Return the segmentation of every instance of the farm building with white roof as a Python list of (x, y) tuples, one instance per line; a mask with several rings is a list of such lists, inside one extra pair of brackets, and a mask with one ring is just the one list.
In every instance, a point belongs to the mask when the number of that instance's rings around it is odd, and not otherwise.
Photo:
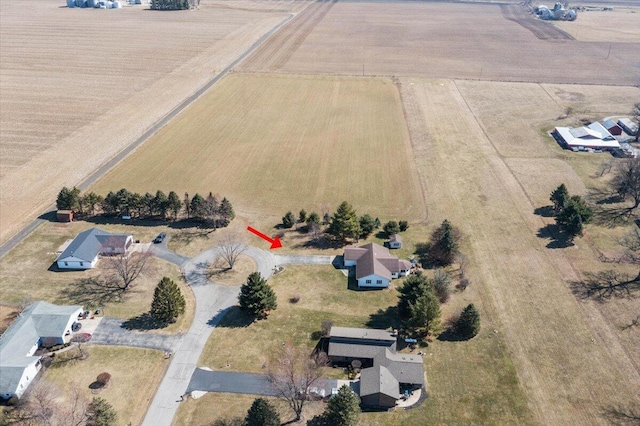
[(595, 122), (588, 125), (575, 128), (563, 127), (556, 127), (552, 134), (560, 144), (567, 148), (585, 149), (587, 148), (594, 149), (607, 150), (620, 149), (620, 144), (613, 136), (600, 122)]

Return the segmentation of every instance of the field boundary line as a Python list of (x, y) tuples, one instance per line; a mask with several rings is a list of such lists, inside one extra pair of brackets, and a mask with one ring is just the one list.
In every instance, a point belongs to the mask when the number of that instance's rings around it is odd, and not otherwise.
[[(111, 169), (142, 145), (151, 137), (189, 106), (220, 80), (255, 50), (262, 45), (262, 43), (293, 18), (296, 14), (289, 14), (257, 40), (233, 61), (207, 82), (146, 130), (143, 134), (100, 166), (77, 185), (80, 190), (85, 190)], [(56, 208), (55, 203), (48, 207), (35, 219), (26, 225), (12, 237), (0, 245), (0, 260), (23, 240), (49, 219)]]

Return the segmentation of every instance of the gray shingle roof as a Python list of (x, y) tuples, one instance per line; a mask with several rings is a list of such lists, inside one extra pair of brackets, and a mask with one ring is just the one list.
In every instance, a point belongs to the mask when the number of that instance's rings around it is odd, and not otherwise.
[(376, 275), (392, 280), (392, 273), (398, 273), (403, 268), (404, 264), (396, 257), (390, 254), (388, 249), (375, 243), (369, 243), (359, 247), (346, 247), (344, 257), (345, 261), (356, 261), (356, 277), (357, 279), (372, 275)]
[(41, 301), (27, 306), (0, 338), (0, 393), (14, 393), (25, 368), (40, 358), (36, 356), (26, 356), (29, 352), (39, 341), (41, 337), (62, 337), (71, 316), (82, 310), (82, 306), (60, 306)]
[(370, 329), (345, 327), (332, 326), (330, 333), (330, 337), (339, 337), (353, 339), (358, 339), (377, 340), (393, 342), (397, 341), (397, 337), (392, 335), (392, 332), (380, 329)]
[(74, 257), (91, 263), (104, 247), (123, 248), (130, 234), (112, 234), (98, 228), (92, 228), (78, 234), (65, 250), (60, 255), (57, 260), (62, 260), (66, 258)]
[(424, 371), (423, 360), (421, 356), (399, 353), (395, 353), (386, 349), (375, 356), (374, 361), (374, 365), (380, 365), (386, 367), (393, 376), (401, 383), (417, 384), (424, 385)]
[(378, 353), (384, 351), (385, 347), (376, 345), (368, 345), (349, 343), (343, 343), (330, 341), (328, 353), (329, 357), (346, 357), (351, 358), (374, 359)]
[(389, 237), (389, 241), (392, 242), (398, 242), (402, 244), (402, 237), (398, 234), (393, 234)]
[(395, 399), (399, 399), (399, 383), (385, 366), (375, 365), (372, 367), (362, 370), (360, 382), (360, 396), (362, 397), (379, 393), (387, 395)]

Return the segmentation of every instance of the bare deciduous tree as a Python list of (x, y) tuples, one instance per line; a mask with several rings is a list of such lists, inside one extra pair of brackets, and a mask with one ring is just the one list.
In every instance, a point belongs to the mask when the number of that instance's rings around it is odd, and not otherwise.
[(244, 241), (243, 237), (237, 231), (231, 231), (222, 236), (219, 241), (220, 257), (229, 265), (229, 269), (233, 269), (238, 257), (248, 249), (248, 247)]
[(640, 204), (640, 158), (630, 158), (621, 162), (619, 167), (615, 169), (611, 183), (613, 189), (618, 196), (623, 200), (631, 199), (633, 204), (629, 209), (630, 212), (636, 209)]
[(114, 280), (106, 280), (122, 292), (126, 292), (130, 288), (133, 283), (146, 269), (147, 262), (151, 255), (149, 251), (137, 252), (126, 254), (118, 254), (113, 256), (109, 256), (106, 260), (107, 267), (111, 272)]
[(296, 417), (295, 421), (299, 421), (304, 407), (308, 399), (307, 391), (311, 387), (322, 382), (323, 367), (327, 366), (328, 362), (327, 355), (323, 352), (315, 353), (311, 356), (289, 345), (284, 345), (279, 352), (276, 358), (269, 363), (268, 372), (268, 379), (278, 398), (286, 403), (294, 413)]
[(64, 405), (58, 401), (59, 390), (49, 382), (42, 380), (34, 384), (7, 420), (11, 424), (28, 426), (57, 426), (61, 425), (70, 426), (77, 426), (86, 425), (89, 417), (89, 402), (81, 388), (75, 383), (71, 384)]

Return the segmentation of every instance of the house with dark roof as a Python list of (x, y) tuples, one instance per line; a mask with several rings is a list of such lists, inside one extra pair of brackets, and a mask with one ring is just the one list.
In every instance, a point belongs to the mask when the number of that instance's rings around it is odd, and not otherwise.
[(397, 337), (395, 333), (384, 330), (341, 327), (332, 327), (329, 338), (328, 357), (335, 364), (350, 364), (355, 360), (359, 361), (362, 368), (361, 372), (359, 392), (363, 405), (384, 408), (392, 408), (405, 392), (422, 388), (425, 384), (423, 361), (421, 356), (397, 353), (396, 348)]
[(615, 121), (611, 119), (607, 119), (602, 122), (603, 127), (605, 127), (609, 133), (615, 136), (618, 136), (622, 134), (622, 129)]
[(41, 301), (27, 306), (0, 338), (0, 398), (9, 399), (14, 396), (20, 398), (33, 380), (41, 368), (41, 357), (33, 355), (41, 344), (46, 341), (61, 344), (65, 342), (65, 336), (70, 335), (72, 325), (83, 311), (82, 306), (60, 306)]
[(388, 249), (375, 243), (369, 243), (358, 247), (354, 246), (346, 247), (344, 254), (344, 267), (355, 267), (355, 275), (359, 288), (385, 288), (389, 286), (391, 280), (408, 275), (411, 268), (411, 263), (406, 260), (402, 260), (390, 254)]
[(78, 234), (74, 239), (63, 251), (58, 257), (56, 261), (58, 268), (65, 269), (77, 269), (81, 270), (94, 268), (98, 262), (99, 256), (103, 256), (125, 254), (128, 250), (133, 242), (133, 236), (129, 234), (112, 234), (98, 228), (92, 228)]

